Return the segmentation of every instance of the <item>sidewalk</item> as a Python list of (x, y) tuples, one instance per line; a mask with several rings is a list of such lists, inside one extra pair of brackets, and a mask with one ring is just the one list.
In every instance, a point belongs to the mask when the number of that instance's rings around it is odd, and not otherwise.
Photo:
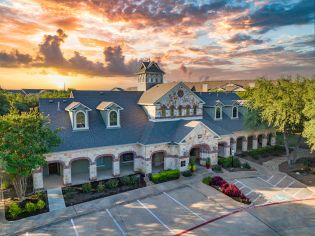
[(61, 187), (57, 187), (59, 188), (49, 189), (47, 191), (49, 207), (49, 209), (50, 213), (52, 211), (63, 209), (67, 206), (65, 206), (64, 198), (63, 196)]

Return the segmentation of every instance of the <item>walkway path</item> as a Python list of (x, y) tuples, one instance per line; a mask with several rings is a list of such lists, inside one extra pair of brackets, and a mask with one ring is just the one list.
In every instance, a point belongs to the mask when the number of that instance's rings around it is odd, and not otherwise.
[(61, 187), (57, 187), (59, 188), (48, 189), (47, 191), (49, 206), (49, 210), (52, 211), (63, 209), (65, 208), (65, 204), (62, 192)]

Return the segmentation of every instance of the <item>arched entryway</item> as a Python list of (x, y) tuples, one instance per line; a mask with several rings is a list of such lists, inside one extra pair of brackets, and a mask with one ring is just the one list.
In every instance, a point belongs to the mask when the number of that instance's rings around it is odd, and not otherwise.
[(165, 156), (166, 155), (164, 151), (157, 151), (159, 152), (155, 152), (151, 155), (152, 165), (152, 172), (159, 172), (164, 170), (164, 166)]
[(120, 175), (128, 175), (134, 173), (134, 163), (135, 153), (133, 152), (127, 152), (120, 154), (119, 158), (120, 162)]
[(190, 151), (190, 161), (194, 161), (195, 163), (200, 165), (200, 148), (198, 147), (194, 147), (196, 148), (192, 148)]
[(218, 145), (218, 156), (221, 157), (225, 157), (230, 156), (230, 148), (227, 142), (219, 142)]
[(238, 137), (236, 141), (236, 153), (241, 153), (242, 151), (243, 139), (244, 141), (245, 137)]
[(113, 170), (113, 156), (109, 155), (103, 155), (96, 158), (97, 178), (98, 180), (103, 179), (105, 179), (112, 178)]
[(43, 167), (43, 174), (44, 188), (48, 189), (63, 186), (63, 175), (64, 163), (62, 162), (48, 162), (48, 164)]
[(258, 148), (262, 148), (263, 144), (263, 138), (264, 136), (265, 135), (261, 134), (257, 136), (257, 146)]
[(253, 148), (253, 141), (255, 138), (255, 136), (248, 136), (247, 141), (247, 150), (252, 150)]
[(271, 146), (273, 134), (271, 132), (269, 135), (268, 133), (267, 140), (267, 145), (270, 146)]
[(77, 159), (79, 160), (75, 160), (70, 163), (71, 167), (71, 176), (72, 184), (79, 184), (84, 183), (89, 181), (89, 177), (90, 175), (89, 171), (90, 161), (87, 159)]
[(194, 161), (196, 164), (200, 165), (204, 165), (206, 161), (206, 159), (207, 155), (210, 159), (210, 147), (206, 144), (198, 144), (200, 145), (196, 145), (191, 148), (189, 153), (190, 157), (190, 161)]

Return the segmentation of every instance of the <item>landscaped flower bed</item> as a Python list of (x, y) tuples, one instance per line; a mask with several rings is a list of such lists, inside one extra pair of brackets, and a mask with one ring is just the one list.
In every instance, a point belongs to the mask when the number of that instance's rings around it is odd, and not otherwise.
[(251, 167), (249, 163), (247, 162), (246, 162), (242, 164), (239, 159), (240, 158), (231, 156), (229, 157), (219, 157), (218, 161), (218, 165), (231, 172), (240, 171), (245, 171), (243, 170), (250, 171), (254, 171), (255, 169)]
[(106, 180), (94, 181), (94, 182), (71, 186), (62, 188), (62, 190), (64, 197), (66, 206), (69, 206), (96, 199), (116, 194), (128, 191), (135, 189), (144, 187), (146, 186), (145, 182), (140, 174), (135, 174), (133, 175), (125, 176)]
[(150, 174), (150, 179), (153, 183), (157, 184), (158, 183), (166, 182), (172, 180), (178, 179), (180, 176), (180, 171), (176, 169), (177, 170), (172, 170), (160, 171), (162, 172)]
[(49, 211), (47, 195), (46, 191), (42, 192), (38, 192), (28, 196), (27, 197), (26, 199), (20, 202), (16, 199), (11, 199), (13, 200), (6, 201), (5, 208), (5, 215), (7, 220), (11, 221), (18, 220), (23, 218), (40, 214)]
[(209, 177), (205, 177), (202, 182), (208, 185), (213, 187), (219, 191), (239, 202), (246, 204), (250, 204), (251, 203), (249, 199), (238, 189), (238, 187), (233, 184), (231, 184), (224, 180), (222, 177), (218, 176), (213, 176), (215, 177), (207, 176)]

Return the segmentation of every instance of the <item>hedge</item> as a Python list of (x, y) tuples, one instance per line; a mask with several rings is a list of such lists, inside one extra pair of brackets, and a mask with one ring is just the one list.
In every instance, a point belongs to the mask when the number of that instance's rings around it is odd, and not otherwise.
[(229, 156), (231, 157), (219, 158), (218, 160), (218, 164), (224, 168), (228, 168), (232, 167), (237, 168), (241, 167), (241, 165), (240, 160), (236, 157)]
[(158, 173), (154, 173), (150, 175), (150, 178), (153, 183), (160, 183), (172, 180), (177, 179), (180, 177), (180, 171), (178, 170), (167, 170)]
[(285, 148), (281, 146), (275, 145), (277, 146), (270, 146), (257, 149), (248, 151), (243, 154), (246, 155), (250, 156), (255, 159), (259, 159), (261, 157), (275, 156), (279, 156), (285, 153)]

